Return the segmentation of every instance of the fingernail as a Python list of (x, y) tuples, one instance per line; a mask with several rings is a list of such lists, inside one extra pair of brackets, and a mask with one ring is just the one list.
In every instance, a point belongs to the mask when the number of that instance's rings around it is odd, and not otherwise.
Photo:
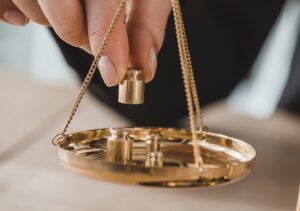
[(15, 9), (9, 9), (11, 10), (7, 10), (3, 13), (3, 17), (8, 23), (16, 25), (26, 25), (29, 21), (29, 19), (23, 14), (19, 11)]
[(106, 56), (102, 56), (98, 64), (99, 69), (102, 77), (106, 85), (109, 87), (117, 85), (119, 81), (115, 66), (109, 57)]
[(154, 76), (156, 71), (157, 65), (157, 56), (154, 50), (154, 48), (151, 48), (150, 52), (149, 63), (150, 68), (152, 73), (152, 79)]

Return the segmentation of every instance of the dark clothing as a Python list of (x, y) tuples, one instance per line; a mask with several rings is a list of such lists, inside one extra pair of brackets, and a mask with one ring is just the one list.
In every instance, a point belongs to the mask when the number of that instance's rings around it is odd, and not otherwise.
[[(240, 80), (246, 77), (260, 49), (275, 21), (284, 3), (284, 0), (227, 0), (223, 1), (217, 0), (196, 0), (194, 1), (186, 1), (183, 6), (183, 11), (193, 62), (200, 98), (201, 104), (205, 105), (223, 98), (227, 97)], [(140, 106), (130, 106), (117, 103), (117, 88), (107, 88), (97, 72), (89, 88), (92, 93), (103, 102), (131, 120), (137, 124), (150, 126), (154, 125), (169, 126), (174, 125), (178, 120), (187, 115), (186, 103), (179, 62), (173, 19), (171, 16), (168, 23), (164, 45), (158, 56), (158, 69), (155, 79), (150, 83), (146, 85), (145, 104)], [(82, 50), (74, 48), (64, 43), (54, 35), (67, 61), (79, 75), (81, 79), (85, 77), (93, 58)], [(295, 67), (291, 73), (291, 78), (279, 105), (300, 113), (300, 87), (295, 78), (300, 78), (300, 72)], [(300, 60), (295, 60), (294, 64), (300, 67)], [(300, 44), (298, 44), (299, 51), (300, 55)]]

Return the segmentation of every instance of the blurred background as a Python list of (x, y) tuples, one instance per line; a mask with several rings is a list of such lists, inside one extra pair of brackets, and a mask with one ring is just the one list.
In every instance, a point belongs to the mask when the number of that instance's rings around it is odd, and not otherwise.
[[(191, 209), (216, 210), (295, 210), (298, 197), (300, 173), (300, 115), (276, 108), (288, 80), (292, 60), (296, 47), (300, 22), (300, 6), (293, 3), (286, 3), (276, 21), (253, 65), (249, 76), (240, 82), (228, 98), (205, 107), (205, 121), (210, 129), (243, 139), (257, 149), (257, 163), (253, 173), (246, 179), (230, 186), (208, 189), (162, 190), (103, 183), (79, 176), (62, 168), (57, 158), (55, 149), (50, 143), (51, 138), (61, 129), (79, 87), (79, 80), (73, 70), (66, 63), (57, 45), (46, 28), (32, 23), (23, 28), (0, 23), (0, 130), (2, 134), (0, 152), (0, 210), (10, 211), (23, 210), (132, 210), (184, 210)], [(129, 125), (129, 121), (89, 95), (84, 101), (72, 130)], [(147, 202), (150, 197), (152, 202)]]
[(0, 53), (0, 65), (2, 66), (1, 71), (8, 71), (14, 73), (19, 74), (23, 77), (31, 78), (42, 83), (52, 85), (63, 84), (69, 86), (74, 86), (76, 78), (70, 68), (66, 63), (53, 39), (45, 27), (30, 23), (25, 27), (17, 27), (2, 23), (0, 26), (0, 44), (1, 48)]

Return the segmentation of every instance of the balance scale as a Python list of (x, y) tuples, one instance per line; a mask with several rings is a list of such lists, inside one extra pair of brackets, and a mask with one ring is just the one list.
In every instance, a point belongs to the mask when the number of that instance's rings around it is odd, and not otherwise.
[[(126, 0), (121, 0), (119, 7), (116, 12), (103, 40), (97, 55), (94, 60), (82, 85), (73, 107), (62, 131), (53, 138), (52, 142), (58, 149), (59, 158), (64, 166), (81, 174), (105, 181), (127, 184), (166, 187), (201, 187), (222, 185), (236, 181), (245, 177), (253, 168), (256, 155), (254, 148), (241, 140), (208, 131), (203, 125), (201, 110), (196, 86), (193, 71), (179, 0), (172, 0), (172, 4), (178, 47), (189, 116), (190, 129), (149, 127), (107, 128), (77, 132), (68, 134), (67, 130), (87, 90), (89, 84), (97, 68), (97, 63), (103, 55), (116, 25), (126, 6)], [(136, 105), (144, 103), (144, 82), (142, 70), (138, 68), (128, 68), (125, 78), (119, 85), (119, 103)]]

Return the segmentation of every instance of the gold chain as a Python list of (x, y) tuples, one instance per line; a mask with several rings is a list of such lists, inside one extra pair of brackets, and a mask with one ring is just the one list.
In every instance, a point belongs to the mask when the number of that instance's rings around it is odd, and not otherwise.
[(103, 55), (104, 51), (107, 47), (110, 40), (113, 32), (123, 12), (124, 12), (127, 0), (121, 0), (120, 4), (116, 12), (115, 13), (110, 25), (106, 33), (98, 51), (98, 52), (91, 65), (87, 75), (81, 87), (71, 111), (69, 116), (61, 133), (55, 136), (52, 142), (55, 146), (56, 145), (60, 143), (65, 139), (67, 130), (85, 94), (87, 90), (87, 88), (91, 81), (97, 69), (97, 65), (100, 59)]
[[(183, 19), (179, 0), (172, 0), (172, 5), (174, 17), (180, 60), (186, 96), (189, 115), (190, 126), (192, 135), (193, 143), (193, 149), (195, 161), (195, 164), (198, 168), (202, 163), (201, 153), (199, 145), (199, 136), (197, 132), (202, 132), (203, 128), (203, 123), (200, 105), (198, 97), (197, 89), (194, 76), (191, 59), (189, 51)], [(103, 55), (106, 48), (111, 38), (113, 32), (123, 12), (124, 12), (127, 0), (121, 0), (120, 4), (107, 31), (101, 44), (98, 52), (95, 58), (81, 87), (76, 100), (73, 106), (69, 116), (63, 129), (61, 133), (54, 137), (53, 141), (52, 141), (54, 145), (60, 144), (65, 138), (67, 130), (87, 90), (88, 85), (89, 85), (94, 74), (97, 69), (97, 64)]]
[[(191, 58), (189, 51), (186, 35), (182, 14), (179, 0), (172, 0), (172, 4), (175, 26), (177, 39), (180, 59), (180, 61), (183, 78), (185, 90), (188, 109), (189, 114), (189, 118), (192, 136), (193, 142), (194, 161), (196, 166), (197, 167), (201, 166), (203, 161), (202, 162), (201, 151), (199, 145), (199, 136), (197, 133), (198, 129), (201, 133), (203, 129), (203, 123), (200, 105), (198, 96), (197, 89), (194, 77), (192, 65)], [(197, 122), (199, 127), (197, 130)], [(196, 120), (195, 117), (195, 110), (196, 112)]]

